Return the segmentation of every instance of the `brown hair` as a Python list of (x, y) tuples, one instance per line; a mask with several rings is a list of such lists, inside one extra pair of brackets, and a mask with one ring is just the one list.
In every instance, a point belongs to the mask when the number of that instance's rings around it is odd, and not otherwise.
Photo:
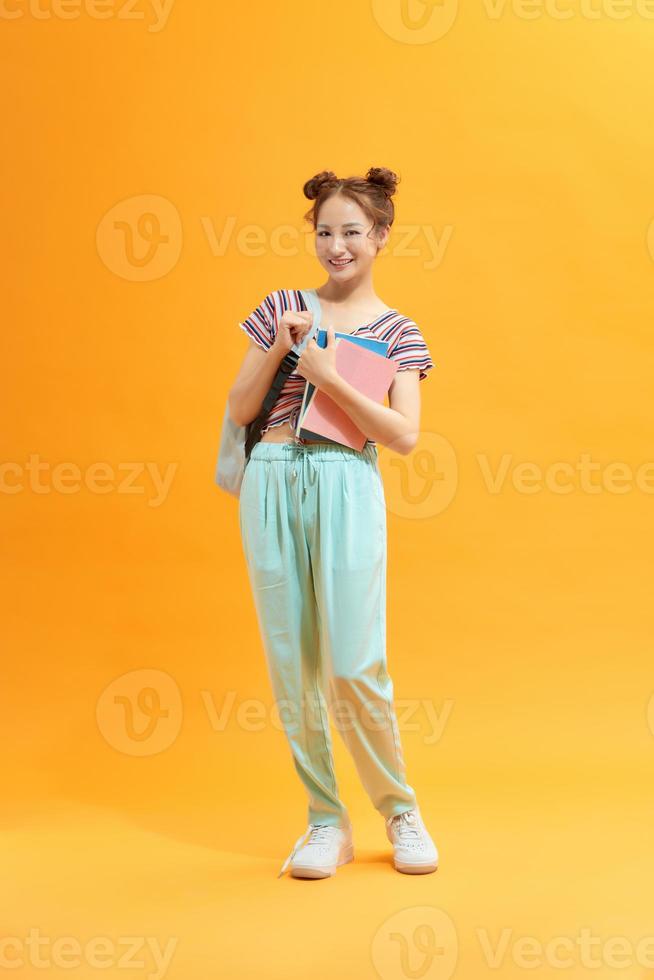
[(356, 202), (373, 222), (373, 227), (368, 235), (373, 235), (387, 225), (392, 225), (395, 215), (394, 205), (392, 198), (399, 180), (398, 176), (392, 171), (386, 168), (373, 167), (368, 170), (366, 177), (354, 176), (339, 179), (332, 171), (323, 171), (315, 175), (304, 184), (303, 191), (307, 198), (315, 203), (304, 216), (316, 229), (320, 208), (323, 203), (334, 194), (338, 193)]

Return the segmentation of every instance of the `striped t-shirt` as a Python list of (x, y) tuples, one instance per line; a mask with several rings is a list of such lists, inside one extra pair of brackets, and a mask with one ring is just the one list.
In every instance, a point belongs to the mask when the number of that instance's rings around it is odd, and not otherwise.
[[(423, 380), (434, 365), (422, 334), (414, 321), (392, 309), (386, 311), (367, 324), (347, 332), (357, 336), (373, 338), (389, 342), (386, 356), (398, 362), (398, 370), (420, 369), (419, 380)], [(302, 310), (299, 290), (278, 289), (271, 292), (239, 326), (261, 349), (268, 350), (276, 337), (278, 321), (287, 310), (298, 311)], [(307, 380), (296, 372), (290, 372), (260, 433), (289, 421), (294, 432)], [(372, 440), (366, 442), (374, 444)]]

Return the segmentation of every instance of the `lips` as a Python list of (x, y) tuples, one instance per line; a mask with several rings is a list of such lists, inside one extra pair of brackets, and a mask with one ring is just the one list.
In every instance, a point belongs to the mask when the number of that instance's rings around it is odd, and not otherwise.
[(350, 264), (350, 263), (355, 260), (351, 259), (346, 260), (329, 260), (332, 265), (337, 268), (342, 268)]

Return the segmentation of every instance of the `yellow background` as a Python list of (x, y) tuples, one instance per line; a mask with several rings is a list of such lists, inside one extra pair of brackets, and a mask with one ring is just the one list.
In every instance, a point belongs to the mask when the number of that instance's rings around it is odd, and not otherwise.
[[(2, 935), (23, 941), (32, 928), (50, 940), (137, 937), (177, 940), (167, 978), (409, 977), (652, 977), (635, 946), (654, 932), (651, 910), (654, 728), (651, 582), (653, 479), (652, 413), (654, 21), (645, 4), (438, 4), (374, 2), (220, 4), (177, 0), (165, 20), (144, 3), (93, 6), (5, 0), (2, 9), (3, 386), (2, 508), (3, 684)], [(238, 531), (236, 502), (212, 483), (225, 396), (248, 345), (237, 325), (271, 289), (318, 286), (325, 277), (314, 256), (301, 185), (318, 170), (363, 174), (370, 166), (388, 166), (400, 175), (395, 229), (376, 267), (376, 292), (420, 325), (436, 366), (421, 387), (423, 436), (411, 457), (382, 456), (389, 525), (388, 658), (397, 700), (414, 708), (400, 726), (408, 776), (442, 856), (438, 874), (412, 878), (393, 871), (388, 841), (339, 737), (335, 735), (337, 773), (354, 825), (355, 861), (324, 882), (275, 877), (306, 821), (306, 799), (275, 716)], [(575, 954), (565, 970), (547, 953), (521, 961), (515, 943), (579, 937), (584, 927), (598, 937), (596, 970)], [(155, 976), (142, 950), (140, 966), (94, 967), (83, 955), (75, 977)], [(618, 970), (607, 952), (616, 936), (631, 944), (631, 965)], [(493, 946), (508, 935), (507, 955), (494, 967), (484, 953), (483, 934)], [(571, 465), (570, 492), (558, 492), (551, 466)], [(18, 976), (43, 976), (23, 947)], [(590, 489), (576, 468), (586, 454), (595, 465)], [(158, 498), (150, 475), (169, 472), (171, 484)], [(243, 715), (250, 699), (260, 706), (263, 724)], [(424, 703), (444, 722), (435, 740)], [(40, 493), (26, 467), (43, 463)], [(87, 481), (105, 466), (105, 493)]]

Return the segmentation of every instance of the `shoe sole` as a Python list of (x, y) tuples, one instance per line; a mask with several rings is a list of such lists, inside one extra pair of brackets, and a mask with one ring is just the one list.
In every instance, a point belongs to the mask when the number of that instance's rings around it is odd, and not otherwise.
[(396, 870), (403, 873), (416, 874), (421, 874), (435, 872), (438, 868), (438, 862), (426, 864), (410, 864), (394, 861), (394, 866)]
[(336, 872), (337, 868), (353, 860), (354, 856), (353, 845), (346, 845), (341, 851), (336, 865), (322, 866), (313, 866), (291, 865), (291, 877), (318, 879), (333, 876)]

